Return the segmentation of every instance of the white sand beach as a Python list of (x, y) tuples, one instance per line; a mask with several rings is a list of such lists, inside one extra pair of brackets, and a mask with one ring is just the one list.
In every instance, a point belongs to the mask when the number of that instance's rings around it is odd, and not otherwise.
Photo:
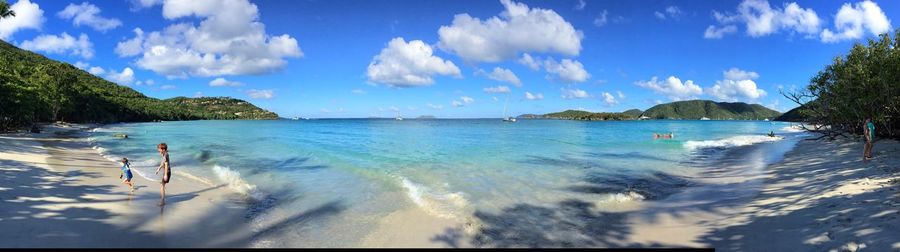
[[(573, 202), (562, 202), (559, 209), (519, 209), (524, 214), (506, 213), (516, 221), (509, 225), (493, 225), (492, 221), (502, 216), (484, 215), (476, 226), (465, 228), (452, 221), (442, 220), (414, 211), (398, 211), (381, 220), (382, 224), (359, 244), (343, 244), (342, 247), (459, 247), (482, 246), (511, 247), (533, 246), (538, 247), (714, 247), (720, 251), (853, 251), (861, 249), (876, 251), (900, 250), (900, 150), (900, 143), (890, 140), (876, 142), (875, 159), (866, 163), (861, 161), (861, 142), (848, 140), (826, 141), (800, 141), (783, 159), (768, 166), (754, 177), (697, 191), (688, 190), (658, 202), (646, 202), (646, 208), (602, 212), (594, 206)], [(66, 137), (56, 133), (80, 129), (55, 126), (40, 134), (7, 134), (0, 136), (0, 237), (0, 247), (251, 247), (253, 238), (269, 228), (277, 228), (277, 222), (267, 227), (255, 227), (246, 220), (248, 212), (240, 197), (223, 185), (209, 186), (175, 175), (168, 187), (168, 205), (158, 207), (159, 184), (136, 177), (137, 191), (131, 194), (118, 178), (119, 165), (102, 157), (82, 139)]]

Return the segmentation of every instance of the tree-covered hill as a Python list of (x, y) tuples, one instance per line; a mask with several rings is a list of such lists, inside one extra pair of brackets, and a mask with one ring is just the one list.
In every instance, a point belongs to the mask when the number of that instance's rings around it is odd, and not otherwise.
[(642, 115), (654, 119), (700, 119), (704, 117), (711, 119), (736, 120), (752, 120), (773, 119), (781, 115), (781, 113), (758, 104), (750, 104), (739, 102), (732, 103), (726, 102), (717, 102), (706, 100), (691, 100), (689, 101), (681, 101), (656, 105), (645, 111)]
[(0, 131), (26, 126), (39, 122), (62, 121), (79, 123), (90, 122), (106, 123), (111, 122), (134, 122), (160, 120), (246, 119), (277, 119), (277, 114), (261, 109), (241, 100), (229, 98), (186, 98), (182, 97), (164, 100), (148, 97), (128, 87), (118, 85), (93, 75), (66, 63), (56, 61), (35, 53), (20, 49), (4, 41), (0, 41)]
[(567, 110), (562, 112), (550, 113), (542, 115), (527, 114), (519, 116), (519, 118), (538, 119), (553, 119), (576, 120), (626, 120), (635, 119), (636, 117), (623, 113), (615, 113), (601, 112), (597, 113), (578, 110)]

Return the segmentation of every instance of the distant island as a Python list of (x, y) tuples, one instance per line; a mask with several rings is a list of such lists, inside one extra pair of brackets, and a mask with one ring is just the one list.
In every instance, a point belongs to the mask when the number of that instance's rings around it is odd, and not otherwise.
[(162, 120), (167, 121), (185, 120), (278, 119), (277, 114), (257, 107), (243, 100), (226, 97), (207, 97), (195, 98), (179, 97), (162, 100), (146, 96), (131, 88), (119, 85), (93, 75), (69, 64), (53, 60), (32, 52), (20, 49), (4, 41), (0, 41), (0, 95), (0, 128), (0, 132), (30, 126), (40, 122), (62, 121), (76, 123), (146, 122)]
[(525, 114), (518, 116), (518, 118), (527, 119), (552, 119), (575, 120), (585, 120), (589, 121), (600, 120), (625, 120), (648, 119), (670, 119), (693, 120), (707, 119), (716, 120), (773, 120), (781, 115), (781, 113), (758, 104), (750, 104), (739, 102), (730, 103), (728, 102), (716, 102), (708, 100), (691, 100), (689, 101), (680, 101), (656, 105), (645, 111), (637, 109), (632, 109), (622, 112), (592, 112), (577, 110), (568, 110), (561, 112), (552, 113), (540, 115), (536, 114)]

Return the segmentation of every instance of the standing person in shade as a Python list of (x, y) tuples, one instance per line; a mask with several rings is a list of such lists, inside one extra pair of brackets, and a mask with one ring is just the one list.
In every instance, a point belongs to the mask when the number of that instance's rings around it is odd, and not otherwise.
[(864, 135), (865, 139), (864, 156), (864, 161), (867, 161), (873, 157), (871, 153), (873, 148), (873, 144), (875, 136), (875, 126), (871, 118), (867, 118), (864, 124)]
[(163, 174), (161, 180), (161, 185), (160, 192), (161, 198), (159, 204), (161, 206), (165, 205), (165, 186), (170, 180), (172, 171), (171, 170), (171, 166), (168, 153), (167, 146), (164, 142), (157, 145), (157, 148), (162, 158), (160, 166), (156, 169), (156, 174), (159, 174), (160, 170), (163, 170)]

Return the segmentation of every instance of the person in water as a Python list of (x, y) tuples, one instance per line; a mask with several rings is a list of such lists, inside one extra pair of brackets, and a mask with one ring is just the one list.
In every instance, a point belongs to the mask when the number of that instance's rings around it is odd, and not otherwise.
[(667, 134), (662, 134), (654, 133), (654, 139), (661, 139), (659, 138), (666, 139), (672, 139), (674, 137), (674, 133), (671, 132)]
[(875, 136), (875, 126), (871, 119), (872, 118), (866, 118), (864, 125), (864, 136), (865, 140), (864, 155), (864, 162), (872, 158), (872, 154), (871, 153), (873, 148), (873, 144)]
[(120, 161), (122, 162), (122, 166), (121, 168), (122, 172), (119, 177), (121, 180), (124, 176), (123, 184), (124, 184), (128, 185), (132, 193), (135, 189), (133, 184), (131, 181), (133, 177), (133, 175), (130, 169), (130, 163), (127, 158), (124, 158)]
[(171, 166), (170, 162), (166, 143), (161, 143), (156, 146), (161, 156), (161, 163), (157, 169), (155, 174), (159, 174), (162, 169), (163, 173), (161, 180), (160, 194), (161, 198), (159, 204), (161, 206), (165, 204), (165, 185), (170, 181), (171, 177)]

